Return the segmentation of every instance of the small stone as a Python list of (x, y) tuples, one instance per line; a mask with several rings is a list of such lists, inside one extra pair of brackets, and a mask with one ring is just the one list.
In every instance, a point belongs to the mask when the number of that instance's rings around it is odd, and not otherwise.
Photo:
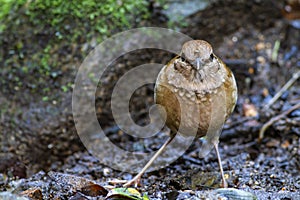
[(266, 59), (262, 56), (258, 56), (257, 59), (257, 61), (261, 64), (265, 64), (266, 63)]
[(233, 188), (222, 188), (214, 190), (218, 195), (218, 199), (223, 199), (225, 197), (227, 199), (234, 199), (239, 200), (237, 199), (244, 200), (254, 200), (258, 198), (253, 194), (252, 193), (241, 190), (240, 190)]
[(244, 116), (249, 117), (254, 117), (258, 115), (258, 112), (254, 104), (246, 103), (244, 103), (243, 106), (243, 110)]
[(104, 168), (103, 171), (103, 175), (107, 177), (108, 176), (111, 174), (111, 169), (107, 168)]
[(266, 45), (264, 44), (266, 43), (260, 42), (258, 43), (257, 43), (255, 47), (256, 51), (259, 51), (265, 49)]
[(26, 197), (21, 197), (15, 194), (13, 194), (10, 192), (0, 192), (0, 199), (11, 200), (30, 200)]

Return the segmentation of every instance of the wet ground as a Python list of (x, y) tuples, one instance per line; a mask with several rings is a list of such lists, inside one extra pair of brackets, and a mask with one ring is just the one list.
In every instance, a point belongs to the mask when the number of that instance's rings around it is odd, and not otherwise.
[[(271, 1), (231, 1), (222, 1), (190, 16), (185, 19), (186, 26), (180, 31), (194, 38), (204, 39), (213, 44), (216, 55), (223, 59), (235, 74), (239, 90), (239, 98), (235, 111), (226, 124), (220, 140), (220, 152), (229, 187), (251, 192), (261, 199), (300, 199), (300, 108), (296, 109), (282, 116), (266, 129), (264, 136), (259, 143), (258, 139), (260, 130), (272, 117), (276, 117), (300, 103), (300, 85), (298, 80), (289, 88), (268, 109), (262, 109), (270, 100), (300, 69), (299, 37), (299, 30), (288, 25), (288, 21), (281, 14), (282, 3)], [(78, 138), (72, 117), (71, 102), (71, 92), (58, 94), (60, 101), (56, 104), (28, 102), (29, 97), (25, 96), (22, 100), (20, 92), (13, 93), (3, 90), (4, 96), (1, 100), (2, 104), (10, 107), (8, 114), (1, 116), (1, 124), (0, 185), (1, 191), (8, 191), (18, 195), (28, 196), (34, 199), (103, 199), (106, 194), (101, 187), (86, 189), (92, 182), (108, 188), (114, 186), (108, 182), (114, 179), (131, 179), (133, 174), (118, 171), (104, 165), (86, 151)], [(216, 155), (212, 152), (202, 160), (197, 157), (199, 151), (200, 141), (195, 141), (183, 156), (165, 168), (145, 174), (138, 189), (142, 193), (147, 193), (151, 199), (216, 199), (216, 188), (220, 187), (220, 178)], [(143, 63), (152, 62), (167, 63), (173, 55), (157, 50), (143, 50), (124, 56), (116, 61), (114, 70), (107, 73), (107, 84), (97, 89), (96, 96), (97, 117), (100, 123), (105, 129), (107, 135), (114, 143), (126, 149), (143, 151), (147, 152), (158, 149), (168, 137), (164, 132), (154, 138), (146, 139), (138, 139), (128, 136), (116, 127), (110, 111), (110, 95), (114, 84), (122, 74), (133, 67)], [(131, 112), (134, 119), (139, 125), (149, 123), (148, 109), (153, 103), (153, 84), (139, 89), (131, 99)], [(10, 199), (17, 198), (10, 193), (0, 194)], [(162, 24), (164, 17), (148, 23)], [(68, 77), (71, 81), (76, 73), (75, 69)], [(100, 192), (95, 195), (93, 191)]]

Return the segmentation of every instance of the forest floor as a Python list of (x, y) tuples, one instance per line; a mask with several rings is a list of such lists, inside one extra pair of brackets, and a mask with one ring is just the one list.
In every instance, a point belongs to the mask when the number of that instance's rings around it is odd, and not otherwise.
[[(288, 110), (300, 103), (300, 85), (299, 79), (278, 98), (267, 110), (263, 108), (271, 99), (300, 69), (299, 29), (294, 29), (281, 14), (280, 9), (281, 4), (275, 4), (271, 1), (244, 2), (236, 3), (226, 1), (214, 5), (185, 18), (185, 27), (179, 31), (196, 39), (205, 39), (213, 45), (215, 53), (231, 68), (237, 80), (239, 96), (235, 111), (227, 121), (220, 139), (220, 153), (229, 187), (251, 192), (259, 199), (300, 199), (300, 109)], [(40, 101), (41, 96), (18, 90), (15, 86), (4, 85), (0, 102), (8, 111), (1, 115), (1, 123), (0, 182), (0, 198), (14, 199), (21, 194), (36, 199), (103, 199), (113, 185), (109, 182), (116, 179), (129, 180), (134, 174), (118, 171), (106, 166), (86, 151), (77, 134), (72, 115), (72, 91), (63, 92), (59, 89), (52, 89), (56, 99), (49, 101)], [(183, 156), (164, 168), (144, 174), (141, 183), (137, 190), (148, 195), (150, 199), (214, 199), (221, 182), (216, 154), (212, 152), (202, 159), (197, 158), (201, 141), (199, 140), (193, 143)], [(129, 136), (117, 128), (109, 110), (109, 98), (102, 97), (111, 94), (113, 86), (122, 74), (135, 66), (148, 62), (167, 63), (174, 55), (158, 50), (147, 49), (128, 54), (114, 62), (115, 70), (106, 74), (110, 81), (107, 86), (98, 88), (96, 94), (96, 106), (98, 119), (111, 141), (125, 149), (149, 151), (157, 150), (169, 136), (162, 132), (153, 138), (137, 139)], [(131, 99), (131, 111), (135, 121), (141, 124), (149, 123), (148, 110), (153, 103), (153, 85), (148, 85), (139, 89)], [(60, 75), (66, 82), (74, 80), (80, 62), (80, 58), (67, 60)], [(263, 139), (258, 140), (260, 130), (272, 117), (279, 117), (266, 129)], [(153, 20), (147, 24), (159, 26), (159, 22)], [(86, 188), (94, 182), (96, 187)], [(33, 80), (24, 78), (26, 82)], [(48, 84), (58, 84), (54, 81)]]

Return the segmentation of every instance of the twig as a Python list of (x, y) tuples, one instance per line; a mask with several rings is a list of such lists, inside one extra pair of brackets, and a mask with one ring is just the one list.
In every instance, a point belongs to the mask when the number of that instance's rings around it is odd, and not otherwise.
[(273, 50), (271, 57), (272, 62), (276, 63), (275, 62), (277, 61), (279, 49), (280, 47), (280, 41), (278, 40), (276, 40), (274, 45)]
[(230, 151), (233, 152), (237, 150), (246, 149), (253, 146), (257, 145), (257, 142), (256, 141), (252, 141), (244, 144), (236, 144), (232, 146), (230, 146)]
[(229, 130), (238, 126), (252, 120), (254, 120), (258, 117), (243, 117), (245, 118), (241, 118), (235, 119), (230, 123), (225, 124), (225, 125), (223, 129), (224, 130)]
[(258, 137), (259, 142), (263, 139), (264, 135), (264, 133), (268, 127), (272, 125), (275, 122), (279, 120), (287, 115), (293, 111), (300, 108), (300, 103), (297, 103), (297, 104), (293, 106), (289, 109), (285, 111), (279, 115), (276, 116), (272, 118), (266, 123), (263, 126), (260, 130), (259, 135), (259, 139)]
[(300, 77), (300, 71), (299, 71), (295, 73), (294, 73), (291, 79), (279, 90), (269, 102), (269, 103), (264, 106), (263, 109), (264, 110), (268, 109), (272, 104), (276, 102), (281, 95), (290, 87), (291, 87), (296, 80)]

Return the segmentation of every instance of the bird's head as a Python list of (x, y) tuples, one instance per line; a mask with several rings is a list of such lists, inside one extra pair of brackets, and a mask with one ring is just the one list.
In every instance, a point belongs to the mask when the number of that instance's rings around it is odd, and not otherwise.
[(214, 58), (213, 50), (210, 44), (207, 42), (203, 40), (192, 40), (187, 42), (183, 45), (181, 53), (181, 57), (191, 64), (196, 70), (200, 70), (201, 69), (207, 64), (212, 62)]

